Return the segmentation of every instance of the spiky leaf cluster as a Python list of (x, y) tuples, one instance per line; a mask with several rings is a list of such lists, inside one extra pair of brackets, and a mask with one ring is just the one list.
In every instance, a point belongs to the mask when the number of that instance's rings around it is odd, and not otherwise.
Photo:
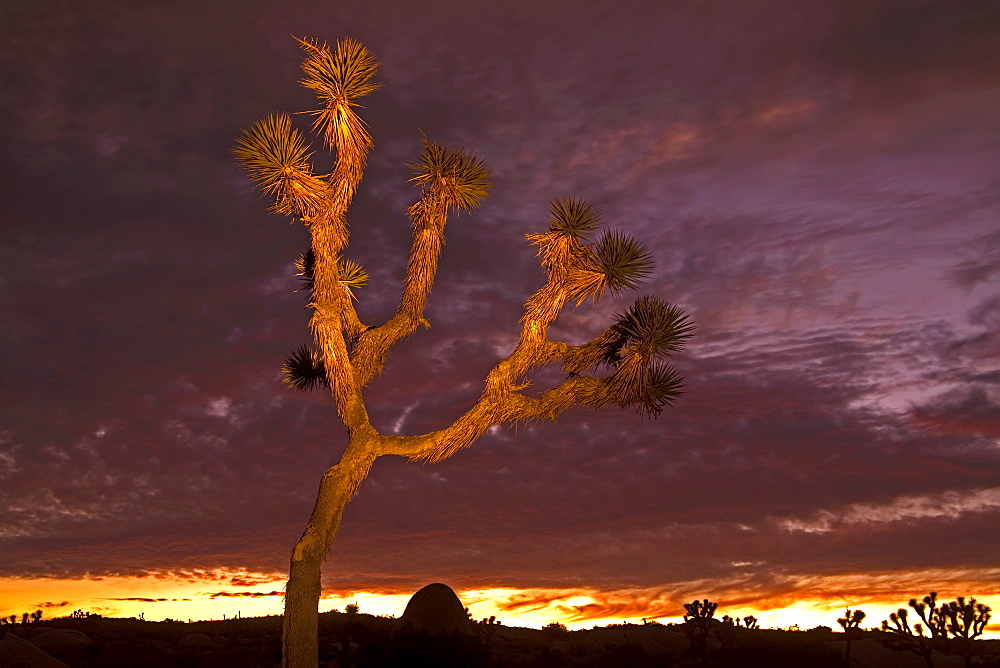
[(491, 188), (490, 171), (485, 162), (475, 155), (430, 141), (423, 138), (423, 150), (418, 161), (409, 165), (416, 174), (411, 180), (430, 190), (435, 191), (441, 195), (446, 206), (453, 207), (468, 211), (475, 209), (489, 194)]
[(607, 289), (616, 295), (625, 290), (636, 288), (652, 274), (653, 259), (650, 253), (641, 243), (621, 232), (611, 230), (605, 232), (593, 247), (596, 264), (605, 281), (600, 290)]
[(615, 324), (591, 346), (584, 347), (579, 354), (567, 360), (564, 369), (572, 373), (578, 373), (591, 366), (606, 365), (613, 370), (605, 380), (609, 394), (600, 399), (599, 403), (609, 402), (623, 407), (634, 406), (639, 412), (652, 417), (658, 416), (664, 408), (672, 405), (683, 392), (683, 380), (677, 370), (664, 361), (683, 348), (686, 342), (693, 334), (693, 325), (679, 308), (654, 296), (640, 296), (628, 310), (617, 315)]
[(674, 353), (682, 349), (693, 334), (694, 326), (680, 308), (655, 296), (643, 295), (636, 299), (632, 306), (625, 311), (616, 315), (615, 323), (610, 329), (618, 338), (606, 345), (604, 352), (604, 362), (613, 365), (628, 355), (638, 355), (644, 359), (659, 360), (669, 358)]
[(316, 213), (324, 197), (327, 187), (324, 181), (313, 174), (309, 159), (311, 154), (301, 133), (291, 127), (291, 117), (286, 114), (278, 114), (269, 116), (257, 122), (237, 140), (233, 153), (239, 162), (263, 191), (275, 197), (273, 210), (280, 213), (310, 216)]
[[(340, 258), (337, 263), (339, 280), (340, 284), (350, 291), (361, 287), (367, 282), (369, 275), (361, 265), (351, 260)], [(299, 256), (295, 261), (294, 266), (299, 271), (296, 275), (301, 279), (300, 290), (312, 292), (315, 283), (314, 278), (315, 252), (311, 248)]]
[(305, 77), (300, 84), (314, 91), (321, 100), (330, 104), (345, 102), (367, 95), (381, 87), (381, 84), (371, 81), (380, 66), (371, 52), (357, 41), (349, 38), (337, 41), (334, 51), (325, 43), (320, 44), (317, 40), (307, 40), (297, 39), (307, 53), (301, 65)]
[(565, 198), (552, 200), (549, 205), (548, 232), (525, 235), (531, 243), (539, 246), (539, 257), (551, 280), (564, 281), (571, 297), (579, 305), (589, 297), (598, 302), (609, 291), (616, 295), (625, 290), (636, 288), (651, 275), (653, 263), (651, 255), (643, 245), (626, 234), (615, 230), (605, 231), (595, 243), (590, 240), (600, 221), (600, 211), (593, 203), (581, 199)]
[(310, 248), (299, 256), (293, 264), (298, 271), (297, 275), (300, 279), (300, 290), (310, 292), (313, 290), (315, 284), (314, 279), (315, 255), (314, 251)]
[(378, 69), (378, 63), (369, 50), (353, 39), (346, 38), (338, 41), (333, 50), (325, 43), (298, 39), (306, 54), (301, 66), (306, 77), (300, 82), (304, 87), (313, 90), (324, 104), (323, 108), (312, 112), (316, 117), (313, 126), (315, 130), (323, 130), (325, 144), (332, 148), (354, 152), (370, 148), (372, 143), (365, 124), (350, 107), (357, 106), (352, 100), (370, 93), (379, 88), (380, 84), (370, 81)]
[(282, 368), (283, 382), (290, 387), (302, 391), (308, 391), (320, 386), (328, 387), (329, 383), (325, 371), (324, 365), (318, 354), (306, 345), (302, 345), (287, 356)]
[(586, 244), (600, 220), (600, 211), (591, 203), (580, 199), (564, 198), (552, 200), (549, 204), (548, 231), (538, 234), (527, 234), (526, 238), (533, 244), (539, 246), (538, 254), (541, 259), (541, 263), (551, 281), (563, 282), (574, 271), (592, 265), (591, 253)]
[(368, 274), (361, 265), (351, 260), (341, 258), (338, 262), (339, 283), (350, 291), (357, 288), (363, 287), (369, 278)]
[(584, 200), (573, 198), (553, 199), (549, 205), (549, 216), (548, 223), (550, 232), (559, 235), (571, 237), (581, 242), (588, 240), (593, 232), (598, 228), (601, 212), (593, 203)]
[(653, 264), (652, 256), (642, 244), (630, 236), (616, 230), (610, 230), (604, 232), (598, 241), (588, 246), (582, 261), (570, 272), (571, 290), (570, 297), (576, 299), (578, 305), (588, 298), (600, 301), (608, 291), (615, 295), (627, 290), (636, 288), (651, 275)]

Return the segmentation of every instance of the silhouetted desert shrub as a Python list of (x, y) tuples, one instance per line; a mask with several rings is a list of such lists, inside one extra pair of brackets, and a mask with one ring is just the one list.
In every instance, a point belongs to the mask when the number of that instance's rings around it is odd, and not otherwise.
[(553, 639), (558, 639), (568, 635), (569, 632), (567, 627), (563, 624), (558, 622), (552, 622), (541, 628), (546, 637)]

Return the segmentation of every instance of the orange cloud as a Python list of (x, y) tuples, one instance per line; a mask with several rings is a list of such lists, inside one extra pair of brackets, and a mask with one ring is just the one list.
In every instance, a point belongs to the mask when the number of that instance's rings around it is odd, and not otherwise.
[(276, 591), (264, 592), (215, 592), (208, 595), (210, 599), (213, 599), (221, 597), (244, 597), (251, 598), (270, 597), (272, 596), (283, 597), (285, 592), (274, 590)]

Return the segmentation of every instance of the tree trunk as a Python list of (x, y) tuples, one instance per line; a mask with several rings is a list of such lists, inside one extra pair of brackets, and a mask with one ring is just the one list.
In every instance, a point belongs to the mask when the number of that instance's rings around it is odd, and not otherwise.
[(337, 534), (345, 507), (367, 475), (376, 456), (374, 439), (352, 439), (340, 461), (325, 473), (321, 481), (315, 505), (305, 531), (292, 550), (288, 580), (285, 595), (285, 607), (282, 629), (282, 668), (318, 668), (318, 605), (321, 594), (321, 567), (327, 553)]

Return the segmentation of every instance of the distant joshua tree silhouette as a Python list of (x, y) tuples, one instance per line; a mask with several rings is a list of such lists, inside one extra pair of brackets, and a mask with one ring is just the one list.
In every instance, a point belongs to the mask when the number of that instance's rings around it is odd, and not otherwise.
[(707, 665), (708, 659), (708, 637), (713, 621), (713, 617), (719, 605), (706, 598), (701, 601), (695, 600), (688, 604), (684, 604), (685, 613), (683, 617), (685, 623), (684, 630), (690, 641), (692, 653), (700, 659), (702, 665)]
[(721, 620), (723, 623), (732, 625), (738, 628), (755, 629), (759, 628), (758, 621), (754, 616), (746, 616), (742, 618), (734, 618), (727, 615), (724, 615)]
[[(488, 618), (484, 618), (478, 622), (472, 619), (471, 614), (469, 615), (473, 631), (479, 634), (483, 642), (484, 646), (488, 648), (495, 633), (502, 624), (497, 620), (495, 616), (491, 616)], [(469, 614), (468, 607), (466, 609), (467, 614)], [(566, 630), (565, 625), (562, 630)]]
[[(311, 151), (287, 114), (272, 115), (257, 123), (239, 139), (233, 153), (266, 194), (274, 197), (273, 211), (294, 217), (307, 227), (312, 243), (296, 264), (310, 297), (310, 325), (315, 350), (303, 345), (287, 358), (283, 370), (288, 386), (303, 390), (328, 388), (349, 436), (342, 459), (322, 476), (313, 512), (291, 555), (283, 622), (283, 667), (316, 667), (318, 603), (321, 592), (321, 565), (338, 531), (345, 507), (379, 456), (395, 455), (422, 462), (440, 462), (470, 445), (494, 425), (553, 419), (569, 407), (633, 407), (646, 416), (656, 416), (682, 393), (682, 377), (665, 361), (685, 344), (694, 329), (680, 309), (654, 296), (643, 296), (617, 315), (612, 325), (582, 346), (549, 339), (548, 328), (568, 302), (579, 304), (638, 287), (651, 274), (652, 258), (643, 246), (623, 233), (608, 230), (594, 241), (600, 216), (594, 204), (576, 199), (558, 199), (549, 204), (548, 230), (526, 237), (537, 249), (547, 282), (526, 301), (519, 340), (512, 353), (489, 371), (481, 397), (450, 426), (418, 436), (393, 436), (380, 433), (370, 422), (362, 390), (383, 368), (392, 346), (421, 326), (430, 326), (423, 313), (438, 267), (448, 213), (476, 209), (490, 191), (489, 170), (479, 157), (423, 139), (423, 152), (412, 166), (421, 196), (407, 211), (414, 233), (400, 304), (394, 316), (379, 326), (364, 325), (354, 308), (355, 293), (369, 278), (360, 265), (343, 257), (350, 236), (345, 215), (362, 178), (372, 139), (356, 111), (356, 100), (380, 87), (371, 80), (379, 65), (367, 49), (349, 38), (332, 47), (310, 40), (298, 40), (304, 51), (302, 85), (316, 92), (321, 104), (312, 123), (336, 158), (330, 174), (315, 174), (310, 163)], [(566, 379), (535, 397), (523, 393), (529, 372), (550, 364), (560, 364)], [(603, 376), (587, 372), (600, 368), (609, 371)]]
[[(937, 606), (937, 592), (931, 592), (919, 602), (913, 597), (908, 603), (921, 619), (922, 623), (914, 623), (912, 629), (908, 622), (908, 610), (900, 608), (881, 624), (882, 630), (893, 634), (897, 641), (896, 647), (922, 656), (928, 668), (933, 668), (933, 650), (960, 654), (967, 668), (972, 666), (972, 641), (983, 633), (991, 617), (991, 608), (971, 598), (967, 603), (964, 596), (941, 606)], [(925, 628), (929, 631), (929, 636), (924, 633)]]
[(852, 641), (859, 631), (861, 622), (865, 619), (866, 614), (863, 610), (852, 610), (848, 607), (845, 612), (845, 617), (836, 619), (838, 623), (844, 631), (846, 640), (845, 659), (845, 666), (851, 667), (851, 661)]
[(43, 615), (42, 609), (39, 609), (32, 613), (23, 613), (19, 622), (16, 614), (9, 615), (9, 618), (4, 617), (0, 617), (0, 626), (9, 626), (11, 631), (19, 635), (25, 635), (27, 631), (39, 622)]

